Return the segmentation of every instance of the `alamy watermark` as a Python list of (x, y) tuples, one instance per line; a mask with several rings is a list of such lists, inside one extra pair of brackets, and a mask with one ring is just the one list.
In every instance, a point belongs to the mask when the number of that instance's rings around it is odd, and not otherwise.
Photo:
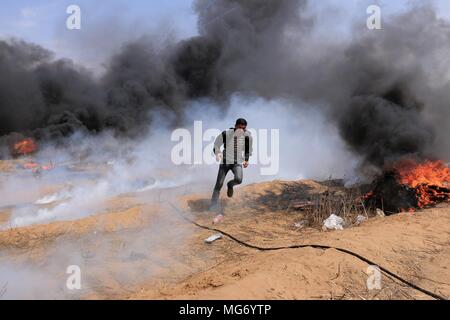
[(371, 30), (380, 30), (382, 29), (381, 20), (381, 8), (377, 5), (370, 5), (367, 9), (366, 13), (370, 16), (367, 18), (367, 22), (366, 24), (368, 29)]
[[(66, 12), (69, 15), (66, 20), (66, 28), (69, 30), (81, 30), (81, 9), (79, 5), (73, 4), (67, 7)], [(382, 29), (381, 14), (381, 10), (380, 6), (376, 5), (371, 5), (367, 7), (366, 13), (370, 16), (367, 19), (366, 24), (367, 28), (371, 30), (378, 30)], [(222, 17), (237, 9), (237, 7), (232, 7), (232, 8), (207, 22), (206, 24), (213, 22), (221, 17)], [(216, 0), (208, 0), (206, 5), (204, 9), (208, 11), (216, 4)]]
[(69, 15), (66, 20), (66, 26), (68, 30), (80, 30), (81, 28), (81, 8), (77, 5), (71, 5), (67, 7), (66, 12)]
[(80, 290), (81, 288), (81, 268), (77, 265), (69, 265), (66, 270), (66, 274), (70, 274), (66, 281), (66, 288), (69, 290)]
[[(215, 139), (224, 131), (216, 128), (209, 128), (204, 130), (202, 121), (194, 121), (194, 125), (193, 132), (185, 128), (180, 128), (173, 131), (171, 135), (171, 142), (177, 143), (172, 147), (171, 156), (171, 160), (173, 164), (178, 165), (212, 165), (218, 163), (213, 151)], [(252, 138), (252, 154), (249, 159), (249, 165), (260, 165), (260, 175), (274, 176), (278, 174), (280, 165), (280, 129), (247, 129)]]

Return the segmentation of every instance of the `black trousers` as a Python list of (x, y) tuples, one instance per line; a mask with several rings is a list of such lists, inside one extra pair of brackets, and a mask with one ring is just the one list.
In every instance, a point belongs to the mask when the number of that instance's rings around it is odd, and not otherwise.
[(228, 187), (233, 187), (242, 183), (243, 179), (243, 169), (242, 165), (238, 164), (221, 164), (219, 168), (217, 179), (212, 197), (211, 204), (212, 206), (216, 206), (218, 204), (218, 200), (220, 195), (220, 190), (222, 189), (227, 173), (231, 170), (234, 175), (234, 179), (228, 182)]

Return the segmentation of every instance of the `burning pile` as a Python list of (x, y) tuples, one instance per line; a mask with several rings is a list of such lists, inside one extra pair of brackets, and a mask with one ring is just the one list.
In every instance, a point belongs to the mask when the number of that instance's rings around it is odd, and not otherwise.
[(449, 200), (450, 174), (450, 170), (448, 166), (441, 161), (428, 161), (418, 164), (413, 161), (407, 161), (397, 168), (399, 175), (401, 184), (406, 185), (416, 190), (417, 199), (419, 208), (422, 208), (428, 205), (432, 205), (438, 202), (447, 201)]
[(37, 150), (37, 145), (35, 141), (31, 138), (27, 138), (18, 142), (13, 145), (12, 152), (13, 156), (17, 156), (15, 157), (29, 155), (35, 153)]
[(414, 160), (404, 160), (395, 164), (392, 169), (388, 171), (374, 182), (372, 191), (365, 196), (365, 199), (378, 207), (383, 209), (388, 213), (396, 213), (406, 211), (413, 211), (443, 202), (448, 202), (450, 199), (450, 168), (442, 161), (430, 161), (418, 162)]
[(35, 176), (40, 176), (43, 171), (49, 171), (54, 169), (56, 167), (52, 161), (46, 164), (42, 164), (33, 159), (33, 155), (38, 151), (38, 147), (37, 143), (34, 139), (30, 138), (21, 138), (20, 140), (16, 139), (14, 143), (10, 144), (11, 155), (16, 158), (23, 157), (23, 159), (20, 159), (18, 163), (20, 163), (19, 168), (32, 171)]

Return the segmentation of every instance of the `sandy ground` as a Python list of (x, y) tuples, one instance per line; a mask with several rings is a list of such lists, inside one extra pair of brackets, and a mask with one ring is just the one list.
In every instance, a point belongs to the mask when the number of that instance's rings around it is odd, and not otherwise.
[[(13, 269), (32, 268), (24, 277), (40, 278), (47, 288), (44, 293), (39, 290), (27, 290), (26, 294), (15, 288), (19, 280), (13, 277), (8, 280), (8, 290), (4, 297), (86, 299), (432, 299), (383, 273), (381, 290), (367, 290), (368, 264), (352, 256), (333, 249), (328, 250), (309, 248), (264, 251), (246, 247), (226, 237), (208, 245), (203, 241), (215, 232), (200, 228), (186, 221), (183, 216), (211, 228), (213, 214), (206, 210), (209, 194), (191, 194), (186, 190), (175, 189), (123, 195), (110, 200), (103, 212), (81, 219), (0, 231), (0, 265), (13, 265)], [(305, 218), (303, 213), (289, 209), (289, 203), (326, 191), (328, 186), (312, 181), (283, 182), (275, 181), (247, 186), (237, 189), (234, 199), (223, 199), (225, 219), (217, 228), (247, 243), (265, 248), (306, 244), (319, 244), (347, 249), (363, 256), (419, 286), (444, 297), (450, 298), (450, 271), (448, 265), (450, 258), (450, 206), (444, 205), (412, 214), (403, 214), (382, 218), (373, 218), (359, 226), (349, 226), (345, 230), (325, 232), (312, 227), (298, 229), (293, 224)], [(83, 289), (72, 293), (64, 288), (66, 265), (79, 264), (83, 272)], [(0, 219), (7, 220), (11, 208), (2, 208), (0, 212)]]

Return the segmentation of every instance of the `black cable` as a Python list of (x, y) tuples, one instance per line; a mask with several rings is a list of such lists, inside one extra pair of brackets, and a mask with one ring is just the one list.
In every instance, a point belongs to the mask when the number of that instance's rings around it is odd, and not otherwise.
[(180, 209), (170, 202), (167, 202), (183, 219), (196, 226), (203, 229), (220, 233), (243, 246), (261, 251), (272, 251), (288, 249), (310, 248), (327, 250), (328, 249), (332, 249), (348, 254), (357, 258), (370, 265), (376, 265), (381, 271), (414, 289), (434, 298), (438, 300), (446, 300), (448, 299), (437, 294), (422, 288), (414, 284), (403, 278), (391, 271), (356, 253), (346, 249), (330, 246), (325, 245), (309, 244), (297, 245), (274, 247), (262, 247), (258, 246), (245, 242), (222, 230), (202, 225), (186, 217)]

